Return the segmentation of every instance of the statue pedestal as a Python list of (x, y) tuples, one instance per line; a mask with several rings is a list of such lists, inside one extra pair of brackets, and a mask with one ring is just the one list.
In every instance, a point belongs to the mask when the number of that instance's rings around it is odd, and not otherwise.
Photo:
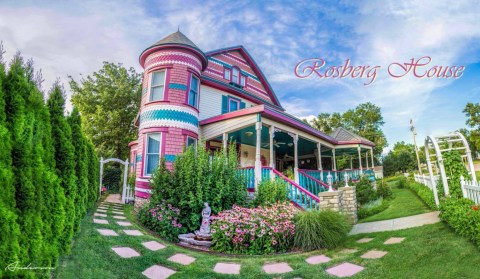
[[(210, 247), (212, 244), (211, 240), (211, 236), (198, 236), (194, 233), (190, 233), (186, 234), (181, 234), (178, 236), (180, 240), (180, 244), (184, 243), (189, 245), (190, 246), (196, 246), (200, 249), (204, 250), (206, 248)], [(203, 238), (203, 237), (207, 237), (208, 238)], [(196, 247), (191, 247), (194, 248)]]

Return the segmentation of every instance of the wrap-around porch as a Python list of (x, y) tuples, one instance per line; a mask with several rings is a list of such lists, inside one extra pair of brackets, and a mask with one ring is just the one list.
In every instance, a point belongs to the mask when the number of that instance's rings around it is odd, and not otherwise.
[(266, 107), (261, 106), (245, 109), (201, 121), (201, 135), (210, 149), (227, 148), (229, 143), (235, 143), (237, 149), (242, 176), (246, 178), (248, 191), (255, 191), (258, 185), (262, 180), (279, 178), (284, 180), (289, 188), (289, 198), (302, 208), (314, 208), (318, 203), (318, 193), (325, 191), (334, 191), (334, 183), (338, 181), (357, 180), (364, 174), (368, 175), (374, 179), (373, 171), (374, 163), (372, 143), (359, 141), (339, 141), (314, 129), (307, 124), (283, 112)]

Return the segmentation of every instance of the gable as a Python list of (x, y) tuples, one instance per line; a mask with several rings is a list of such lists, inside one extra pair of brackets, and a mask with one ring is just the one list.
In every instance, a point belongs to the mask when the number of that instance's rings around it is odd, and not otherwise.
[(214, 79), (219, 82), (229, 85), (230, 81), (224, 78), (224, 73), (225, 69), (231, 70), (235, 67), (239, 68), (242, 75), (246, 77), (246, 82), (245, 87), (239, 89), (240, 92), (244, 92), (257, 98), (259, 103), (265, 103), (281, 107), (279, 102), (270, 86), (256, 64), (245, 50), (241, 47), (236, 47), (207, 53), (208, 65), (206, 69), (203, 73), (204, 76)]

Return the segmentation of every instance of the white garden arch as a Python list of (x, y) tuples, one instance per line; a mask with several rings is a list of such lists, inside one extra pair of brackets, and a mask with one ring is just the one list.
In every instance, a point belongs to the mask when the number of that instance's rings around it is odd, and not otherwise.
[[(448, 179), (443, 162), (442, 152), (446, 152), (456, 150), (460, 152), (462, 157), (467, 160), (469, 172), (472, 178), (472, 181), (476, 182), (476, 177), (470, 148), (464, 136), (458, 132), (445, 135), (435, 136), (427, 136), (425, 140), (425, 154), (427, 162), (427, 165), (431, 181), (435, 181), (435, 175), (433, 171), (432, 163), (434, 163), (438, 166), (437, 170), (439, 175), (442, 180), (445, 195), (449, 195)], [(435, 184), (432, 188), (434, 195), (436, 205), (439, 205), (438, 194)]]
[(116, 162), (121, 164), (124, 165), (123, 177), (122, 198), (122, 203), (126, 203), (131, 201), (132, 199), (133, 201), (133, 194), (130, 188), (127, 184), (128, 171), (129, 163), (127, 158), (125, 161), (115, 158), (103, 159), (103, 157), (101, 157), (100, 162), (100, 185), (99, 190), (101, 195), (102, 186), (103, 170), (103, 165), (110, 162)]

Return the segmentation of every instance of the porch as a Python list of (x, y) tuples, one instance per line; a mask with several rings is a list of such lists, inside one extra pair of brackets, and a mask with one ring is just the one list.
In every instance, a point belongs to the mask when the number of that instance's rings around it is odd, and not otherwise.
[[(229, 113), (205, 120), (200, 122), (202, 137), (207, 143), (207, 148), (214, 150), (218, 148), (226, 148), (230, 142), (235, 142), (241, 167), (240, 172), (247, 180), (247, 188), (253, 192), (262, 180), (279, 178), (285, 181), (288, 186), (289, 198), (302, 208), (315, 208), (319, 203), (318, 194), (324, 191), (334, 191), (333, 184), (338, 181), (357, 180), (363, 175), (368, 175), (374, 180), (373, 170), (374, 165), (373, 152), (373, 143), (361, 138), (345, 140), (340, 140), (319, 132), (300, 120), (283, 112), (264, 106), (258, 106)], [(349, 135), (357, 136), (343, 129), (335, 132), (343, 139), (348, 139)]]

